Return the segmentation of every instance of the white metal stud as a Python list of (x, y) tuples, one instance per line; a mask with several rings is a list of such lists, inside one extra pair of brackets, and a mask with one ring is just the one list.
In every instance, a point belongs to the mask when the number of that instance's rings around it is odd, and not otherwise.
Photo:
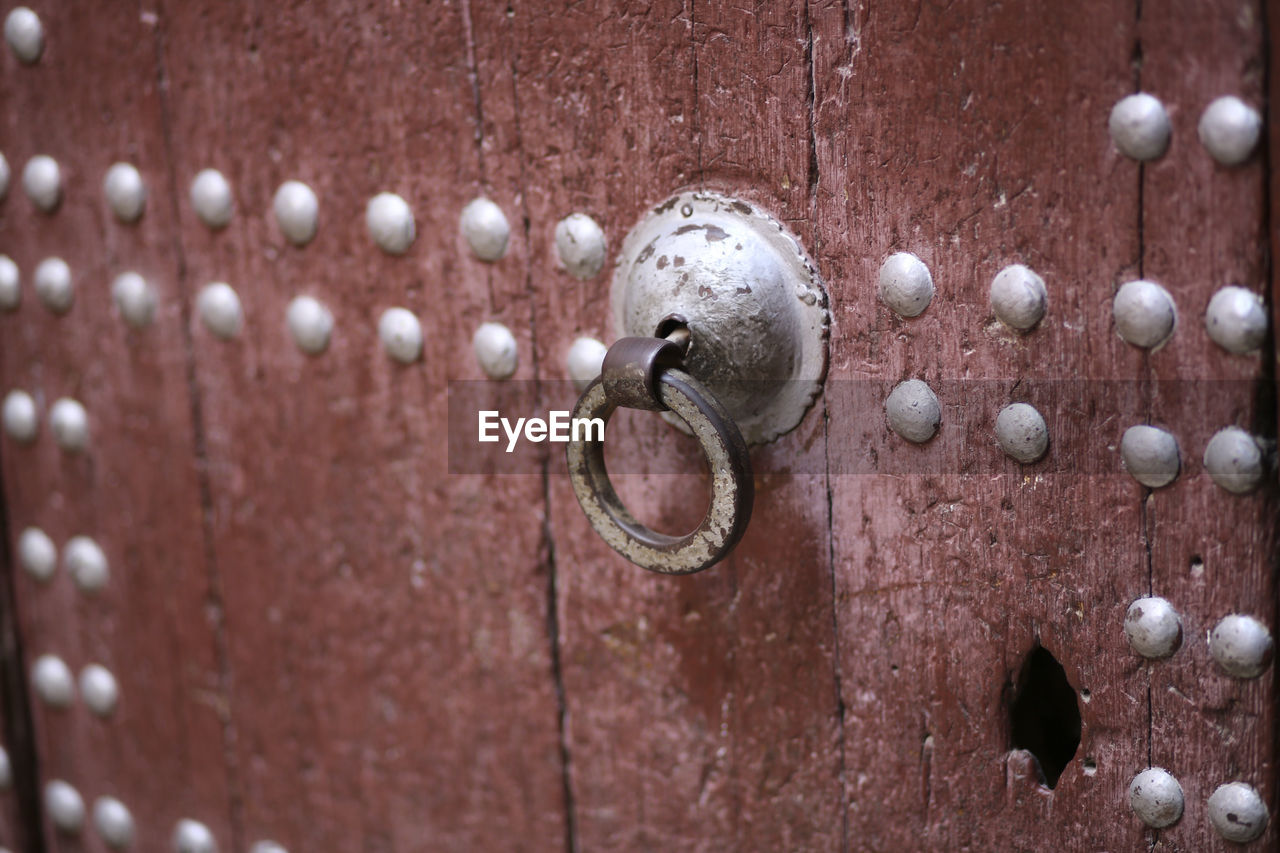
[(292, 299), (286, 311), (286, 324), (295, 343), (302, 352), (311, 355), (317, 355), (324, 352), (328, 347), (334, 324), (332, 315), (324, 305), (312, 297), (303, 295)]
[(78, 834), (82, 830), (85, 819), (85, 807), (83, 799), (76, 789), (63, 780), (52, 780), (45, 787), (44, 805), (51, 821), (59, 831), (69, 834)]
[(993, 279), (990, 290), (990, 303), (997, 318), (1006, 325), (1020, 332), (1028, 332), (1039, 323), (1047, 309), (1047, 292), (1043, 278), (1022, 264), (1013, 264), (1002, 269)]
[(61, 316), (69, 311), (74, 301), (74, 285), (69, 265), (62, 258), (52, 257), (41, 261), (36, 267), (33, 278), (33, 286), (37, 296), (47, 309)]
[(1270, 664), (1273, 653), (1273, 640), (1270, 632), (1264, 624), (1251, 616), (1240, 614), (1231, 614), (1220, 620), (1209, 635), (1209, 648), (1211, 655), (1221, 668), (1230, 676), (1242, 679), (1256, 678), (1264, 672)]
[(501, 324), (493, 322), (485, 322), (478, 327), (473, 337), (473, 347), (477, 360), (484, 371), (490, 378), (500, 380), (508, 378), (516, 371), (518, 360), (518, 349), (516, 340), (508, 328)]
[(507, 220), (501, 209), (492, 200), (482, 197), (473, 200), (464, 207), (460, 221), (461, 230), (476, 256), (482, 260), (491, 262), (500, 259), (505, 253), (509, 242), (510, 230)]
[(1043, 457), (1047, 450), (1049, 441), (1047, 425), (1043, 417), (1035, 407), (1025, 403), (1013, 403), (1002, 409), (996, 418), (995, 429), (997, 440), (1003, 450), (1010, 458), (1025, 464), (1033, 463)]
[(182, 819), (177, 823), (172, 839), (172, 845), (174, 853), (217, 853), (217, 844), (212, 833), (206, 825), (197, 821), (189, 819)]
[(13, 312), (20, 306), (21, 298), (20, 272), (16, 263), (6, 255), (0, 255), (0, 311)]
[(4, 28), (5, 39), (15, 56), (24, 64), (33, 64), (38, 61), (42, 54), (44, 45), (44, 34), (42, 22), (36, 13), (28, 7), (15, 7), (6, 18)]
[(66, 569), (78, 587), (86, 593), (96, 593), (106, 586), (110, 577), (109, 563), (102, 549), (92, 538), (85, 536), (75, 536), (66, 543), (63, 550), (63, 561)]
[(1207, 805), (1210, 822), (1222, 837), (1232, 842), (1245, 843), (1255, 840), (1263, 834), (1269, 819), (1267, 807), (1256, 789), (1246, 783), (1237, 781), (1220, 785), (1209, 798)]
[(554, 235), (558, 257), (568, 273), (581, 280), (588, 280), (599, 274), (605, 262), (606, 250), (605, 236), (599, 225), (588, 215), (574, 212), (556, 224)]
[(894, 312), (905, 318), (913, 318), (919, 315), (928, 307), (935, 293), (935, 288), (929, 268), (914, 254), (907, 252), (898, 252), (889, 256), (880, 267), (878, 278), (880, 299)]
[(72, 398), (60, 398), (53, 403), (49, 412), (50, 430), (56, 443), (65, 451), (75, 453), (83, 452), (89, 443), (89, 428), (87, 412), (82, 404)]
[(567, 373), (580, 393), (601, 373), (603, 360), (607, 350), (603, 343), (593, 338), (579, 337), (572, 344), (567, 355)]
[(1181, 786), (1172, 774), (1160, 767), (1152, 767), (1137, 774), (1130, 783), (1129, 794), (1131, 808), (1145, 824), (1153, 828), (1169, 827), (1181, 818), (1184, 807), (1184, 795)]
[(1262, 451), (1257, 441), (1245, 430), (1232, 426), (1218, 431), (1207, 444), (1203, 459), (1204, 465), (1214, 482), (1227, 491), (1237, 494), (1245, 494), (1257, 488), (1264, 476), (1264, 463)]
[(226, 179), (218, 170), (207, 168), (197, 174), (190, 187), (190, 198), (193, 209), (204, 224), (213, 230), (224, 228), (231, 222), (234, 210), (234, 201), (231, 188)]
[(1213, 341), (1230, 352), (1238, 354), (1248, 353), (1258, 349), (1265, 339), (1268, 324), (1266, 310), (1260, 297), (1245, 288), (1234, 286), (1228, 286), (1219, 290), (1211, 299), (1206, 310), (1205, 321), (1207, 332)]
[(318, 200), (315, 193), (307, 184), (294, 180), (285, 181), (278, 189), (273, 199), (273, 209), (278, 225), (288, 241), (298, 246), (304, 246), (313, 240), (317, 231), (318, 211)]
[(61, 198), (61, 174), (59, 164), (49, 155), (36, 155), (31, 158), (24, 167), (22, 180), (24, 191), (36, 207), (43, 212), (48, 213), (53, 212), (59, 205)]
[(413, 213), (407, 202), (401, 196), (384, 191), (375, 196), (369, 201), (366, 212), (366, 224), (370, 235), (376, 245), (389, 254), (401, 255), (408, 251), (416, 236), (415, 223)]
[(1258, 111), (1236, 96), (1223, 96), (1212, 101), (1204, 111), (1198, 125), (1198, 134), (1201, 142), (1216, 161), (1227, 166), (1239, 165), (1248, 160), (1256, 147), (1262, 131), (1262, 120)]
[(116, 680), (110, 671), (98, 664), (90, 664), (83, 669), (79, 678), (79, 690), (84, 703), (92, 712), (101, 717), (108, 717), (114, 712), (119, 698), (119, 688)]
[(26, 391), (14, 390), (8, 393), (4, 399), (2, 417), (6, 433), (15, 441), (25, 444), (33, 442), (38, 435), (39, 417), (35, 401)]
[(1113, 300), (1113, 316), (1117, 332), (1122, 339), (1131, 344), (1143, 348), (1156, 349), (1163, 345), (1173, 335), (1176, 324), (1177, 314), (1174, 302), (1168, 291), (1157, 283), (1145, 280), (1125, 282), (1118, 290)]
[(1121, 153), (1136, 160), (1143, 161), (1155, 160), (1164, 154), (1167, 149), (1171, 132), (1169, 118), (1162, 103), (1152, 95), (1145, 93), (1137, 93), (1123, 98), (1115, 104), (1110, 114), (1108, 125), (1113, 142)]
[(57, 549), (55, 543), (42, 529), (30, 527), (21, 532), (18, 542), (19, 563), (32, 578), (43, 583), (49, 581), (55, 575), (57, 564)]
[(47, 704), (56, 708), (69, 708), (74, 700), (75, 690), (74, 680), (70, 670), (62, 659), (52, 654), (44, 654), (32, 663), (31, 680), (35, 693)]
[(1171, 604), (1165, 599), (1153, 596), (1140, 598), (1132, 602), (1127, 610), (1124, 622), (1124, 631), (1133, 650), (1141, 656), (1151, 659), (1163, 659), (1173, 654), (1181, 644), (1182, 626), (1180, 617)]
[(112, 165), (106, 172), (103, 182), (103, 191), (109, 205), (117, 219), (124, 223), (134, 223), (142, 216), (147, 198), (147, 191), (145, 183), (137, 168), (127, 162), (119, 162)]
[(197, 298), (197, 309), (204, 324), (211, 333), (220, 339), (227, 340), (235, 338), (239, 333), (243, 324), (243, 312), (239, 298), (235, 290), (226, 282), (214, 282), (205, 286)]
[(378, 325), (378, 334), (387, 353), (395, 360), (405, 364), (416, 362), (420, 358), (423, 344), (423, 336), (420, 322), (414, 314), (405, 308), (393, 307), (383, 312)]
[(898, 384), (886, 399), (885, 408), (890, 427), (903, 438), (914, 443), (924, 443), (931, 439), (940, 425), (941, 411), (938, 399), (928, 384), (921, 380), (911, 379)]
[(1170, 432), (1148, 425), (1138, 425), (1128, 428), (1122, 437), (1120, 449), (1125, 469), (1140, 483), (1151, 488), (1159, 488), (1170, 484), (1177, 478), (1180, 468), (1180, 456), (1177, 441)]
[(132, 815), (123, 803), (112, 797), (100, 797), (95, 803), (93, 809), (93, 819), (94, 825), (103, 842), (113, 849), (122, 850), (132, 846), (135, 834), (135, 827)]
[(135, 329), (145, 328), (153, 322), (158, 301), (154, 289), (140, 274), (130, 271), (118, 275), (113, 281), (111, 290), (114, 303), (120, 315), (129, 326)]

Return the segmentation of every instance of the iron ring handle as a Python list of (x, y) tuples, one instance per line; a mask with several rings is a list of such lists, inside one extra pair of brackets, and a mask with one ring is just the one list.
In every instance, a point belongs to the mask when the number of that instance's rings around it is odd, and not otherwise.
[[(709, 568), (730, 552), (746, 530), (753, 506), (754, 484), (747, 446), (738, 428), (718, 401), (694, 378), (676, 367), (658, 368), (649, 378), (655, 405), (632, 405), (628, 408), (669, 409), (688, 425), (699, 442), (713, 473), (712, 499), (700, 526), (683, 538), (655, 532), (636, 520), (619, 498), (609, 478), (603, 454), (603, 439), (572, 441), (567, 445), (568, 468), (576, 497), (593, 528), (615, 551), (643, 568), (663, 574), (689, 574)], [(609, 371), (586, 388), (574, 407), (573, 418), (601, 418), (606, 424), (620, 405), (607, 391)]]

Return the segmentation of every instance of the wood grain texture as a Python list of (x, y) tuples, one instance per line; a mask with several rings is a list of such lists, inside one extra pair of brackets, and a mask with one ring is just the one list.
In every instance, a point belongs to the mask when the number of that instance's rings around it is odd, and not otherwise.
[[(238, 846), (270, 836), (290, 849), (548, 849), (562, 843), (564, 818), (555, 702), (544, 623), (547, 605), (541, 548), (541, 484), (536, 478), (448, 477), (445, 438), (447, 379), (483, 377), (471, 351), (471, 333), (484, 319), (507, 322), (522, 348), (521, 379), (532, 377), (528, 307), (521, 270), (525, 248), (505, 185), (494, 194), (517, 229), (506, 257), (493, 268), (474, 259), (458, 232), (461, 207), (482, 189), (465, 18), (458, 4), (378, 9), (350, 2), (317, 13), (305, 2), (257, 8), (174, 2), (166, 7), (166, 59), (171, 81), (175, 172), (184, 185), (203, 167), (222, 169), (236, 192), (237, 214), (226, 232), (210, 233), (183, 203), (180, 218), (190, 286), (223, 279), (237, 288), (246, 311), (245, 331), (233, 342), (219, 341), (193, 321), (199, 385), (207, 420), (215, 556), (225, 595), (233, 732), (244, 791)], [(319, 234), (304, 250), (285, 244), (269, 211), (275, 187), (290, 177), (310, 183), (321, 201)], [(413, 207), (418, 238), (403, 258), (384, 255), (365, 232), (365, 203), (379, 191), (397, 192)], [(328, 353), (311, 359), (299, 352), (283, 328), (286, 304), (303, 292), (327, 303), (337, 323)], [(422, 321), (425, 344), (421, 361), (404, 367), (387, 358), (375, 331), (383, 309), (409, 307)]]
[[(1129, 400), (1105, 380), (1130, 377), (1138, 362), (1111, 330), (1109, 295), (1139, 266), (1137, 170), (1112, 150), (1105, 126), (1110, 107), (1132, 85), (1128, 66), (1134, 21), (1129, 3), (1098, 4), (1087, 17), (1051, 2), (1016, 8), (980, 3), (813, 6), (820, 265), (833, 286), (833, 365), (827, 386), (833, 471), (833, 530), (845, 724), (848, 842), (852, 849), (1041, 849), (1049, 838), (1065, 849), (1131, 849), (1142, 844), (1142, 831), (1125, 804), (1131, 765), (1146, 760), (1146, 678), (1126, 648), (1120, 626), (1128, 597), (1146, 585), (1137, 490), (1118, 470), (1113, 441), (1102, 437)], [(1076, 756), (1051, 793), (1012, 747), (1008, 701), (1025, 660), (1037, 643), (1056, 655), (1079, 699), (1084, 733)], [(1049, 311), (1035, 332), (1014, 336), (995, 322), (987, 302), (991, 278), (1008, 263), (1024, 263), (1045, 277)], [(908, 446), (887, 430), (880, 405), (891, 384), (911, 377), (933, 382), (943, 406), (942, 433), (924, 447)], [(912, 251), (930, 265), (938, 294), (920, 319), (901, 321), (876, 299), (877, 268), (894, 251)], [(1033, 403), (1049, 421), (1051, 455), (1036, 465), (1020, 466), (1003, 457), (992, 435), (995, 414), (1014, 399)]]
[[(0, 315), (2, 387), (28, 389), (39, 401), (41, 424), (38, 441), (26, 448), (4, 437), (4, 474), (11, 543), (31, 524), (44, 529), (61, 550), (71, 535), (92, 535), (110, 560), (110, 583), (93, 598), (79, 592), (61, 563), (52, 582), (43, 586), (21, 571), (13, 578), (28, 666), (43, 653), (60, 655), (76, 675), (92, 661), (108, 666), (120, 685), (119, 707), (108, 721), (92, 715), (80, 699), (67, 711), (34, 702), (40, 785), (61, 778), (77, 788), (89, 810), (100, 796), (118, 797), (134, 815), (139, 849), (165, 849), (177, 819), (196, 816), (229, 843), (231, 784), (226, 768), (223, 726), (227, 709), (216, 652), (216, 601), (210, 594), (183, 322), (185, 298), (176, 257), (153, 17), (126, 3), (74, 7), (41, 6), (47, 46), (38, 65), (21, 67), (6, 48), (3, 58), (3, 147), (15, 175), (0, 211), (0, 251), (13, 257), (22, 271), (23, 302), (17, 313)], [(137, 226), (120, 225), (109, 212), (100, 187), (105, 170), (118, 159), (136, 163), (149, 187), (147, 210)], [(110, 281), (124, 270), (136, 270), (150, 281), (160, 296), (156, 322), (144, 331), (129, 331), (111, 306)], [(63, 203), (53, 215), (38, 214), (17, 181), (26, 159), (39, 152), (56, 157), (63, 174)], [(91, 439), (84, 455), (72, 456), (57, 449), (48, 426), (49, 406), (62, 395), (81, 400), (88, 412)], [(57, 254), (71, 266), (76, 291), (74, 307), (62, 318), (41, 306), (31, 284), (38, 261)], [(54, 832), (45, 818), (44, 841), (49, 850), (104, 850), (91, 828), (78, 839)]]
[[(1174, 129), (1168, 154), (1143, 170), (1143, 273), (1171, 290), (1181, 315), (1175, 340), (1150, 358), (1149, 373), (1155, 379), (1149, 417), (1177, 435), (1182, 455), (1182, 474), (1172, 486), (1152, 492), (1145, 502), (1152, 591), (1169, 599), (1182, 616), (1184, 643), (1171, 660), (1151, 667), (1152, 762), (1170, 770), (1181, 781), (1187, 808), (1182, 822), (1160, 834), (1159, 850), (1239, 850), (1239, 845), (1224, 841), (1209, 825), (1206, 802), (1217, 786), (1230, 781), (1245, 781), (1260, 790), (1275, 816), (1275, 696), (1272, 670), (1255, 680), (1231, 679), (1217, 667), (1208, 652), (1207, 634), (1224, 615), (1245, 612), (1274, 627), (1275, 605), (1276, 508), (1274, 478), (1253, 495), (1235, 496), (1213, 484), (1201, 462), (1206, 444), (1217, 430), (1233, 424), (1275, 441), (1274, 356), (1270, 351), (1234, 356), (1215, 345), (1204, 331), (1205, 309), (1214, 292), (1232, 283), (1266, 295), (1270, 289), (1267, 244), (1266, 160), (1261, 150), (1242, 167), (1217, 165), (1199, 141), (1196, 129), (1204, 108), (1219, 95), (1234, 94), (1261, 109), (1265, 101), (1263, 9), (1257, 0), (1207, 7), (1192, 3), (1144, 5), (1140, 24), (1142, 85), (1165, 101)], [(1273, 849), (1279, 836), (1273, 821), (1254, 848)]]

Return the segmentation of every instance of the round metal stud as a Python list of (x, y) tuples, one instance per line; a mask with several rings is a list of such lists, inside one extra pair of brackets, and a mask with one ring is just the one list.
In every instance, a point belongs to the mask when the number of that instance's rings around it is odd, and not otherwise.
[(1184, 795), (1181, 786), (1175, 777), (1163, 768), (1152, 767), (1137, 774), (1129, 785), (1129, 799), (1132, 810), (1145, 824), (1153, 828), (1169, 827), (1181, 818), (1184, 807)]
[(263, 840), (255, 843), (250, 849), (250, 853), (287, 853), (287, 850), (282, 845), (270, 840)]
[(66, 569), (78, 587), (86, 593), (95, 593), (105, 587), (109, 580), (110, 572), (108, 561), (100, 546), (91, 538), (86, 536), (75, 536), (66, 543), (63, 550), (63, 561)]
[(1256, 789), (1244, 782), (1230, 782), (1218, 787), (1208, 799), (1208, 813), (1210, 821), (1221, 836), (1230, 841), (1241, 843), (1252, 841), (1260, 837), (1265, 829), (1269, 818), (1266, 806)]
[(383, 192), (373, 197), (368, 204), (366, 214), (366, 225), (372, 239), (384, 252), (395, 255), (402, 255), (408, 250), (415, 238), (415, 225), (413, 213), (407, 202), (395, 193)]
[(50, 429), (56, 443), (65, 451), (75, 453), (82, 452), (88, 445), (89, 434), (88, 417), (83, 405), (74, 399), (60, 398), (51, 405), (49, 416)]
[(1122, 339), (1135, 346), (1151, 349), (1159, 348), (1171, 337), (1175, 330), (1177, 316), (1175, 304), (1169, 292), (1157, 283), (1145, 280), (1125, 282), (1118, 290), (1113, 301), (1113, 316), (1117, 332)]
[(405, 364), (416, 362), (420, 358), (423, 344), (423, 336), (421, 326), (416, 316), (407, 309), (395, 307), (386, 310), (379, 320), (378, 333), (386, 352), (395, 360)]
[(7, 196), (11, 174), (11, 170), (7, 158), (0, 152), (0, 201), (4, 200)]
[(486, 322), (479, 326), (473, 337), (473, 347), (477, 360), (484, 371), (490, 378), (500, 380), (509, 378), (516, 371), (518, 360), (518, 350), (515, 338), (506, 326), (493, 322)]
[(1211, 299), (1206, 310), (1205, 321), (1208, 334), (1215, 343), (1232, 353), (1242, 354), (1251, 352), (1259, 348), (1265, 339), (1267, 327), (1267, 314), (1261, 298), (1247, 289), (1236, 286), (1228, 286), (1219, 290)]
[(118, 684), (111, 672), (99, 664), (90, 664), (83, 669), (79, 678), (79, 691), (86, 705), (92, 712), (101, 717), (108, 717), (114, 712), (119, 696)]
[(1122, 438), (1120, 449), (1123, 464), (1132, 477), (1140, 483), (1151, 488), (1159, 488), (1170, 484), (1177, 478), (1180, 468), (1179, 448), (1175, 437), (1167, 431), (1148, 425), (1137, 425), (1127, 429)]
[(916, 444), (929, 441), (938, 430), (941, 418), (941, 409), (938, 399), (928, 384), (921, 380), (911, 379), (898, 384), (886, 399), (885, 408), (889, 426), (901, 437)]
[(74, 299), (74, 287), (71, 272), (67, 263), (60, 258), (55, 257), (42, 260), (36, 267), (33, 278), (33, 285), (37, 296), (47, 309), (58, 315), (66, 314), (72, 306)]
[(72, 674), (62, 658), (46, 653), (35, 660), (31, 670), (31, 682), (36, 693), (46, 704), (56, 708), (69, 708), (74, 700), (75, 687)]
[(0, 311), (12, 312), (20, 306), (21, 300), (20, 272), (16, 263), (6, 255), (0, 255)]
[(113, 849), (126, 849), (132, 845), (135, 834), (135, 827), (132, 815), (122, 802), (112, 797), (101, 797), (95, 801), (93, 809), (93, 823), (103, 842)]
[(318, 212), (318, 200), (314, 192), (307, 184), (291, 179), (281, 185), (274, 196), (273, 209), (278, 224), (286, 239), (298, 246), (304, 246), (314, 238), (317, 230)]
[(197, 309), (206, 328), (219, 339), (228, 340), (235, 338), (239, 333), (243, 324), (243, 313), (240, 301), (236, 292), (230, 285), (224, 282), (214, 282), (205, 286), (197, 298)]
[(157, 305), (157, 297), (154, 290), (141, 275), (135, 272), (124, 272), (114, 279), (111, 290), (114, 304), (121, 316), (130, 327), (140, 329), (150, 325), (154, 318)]
[(4, 400), (2, 416), (6, 433), (14, 440), (20, 443), (28, 444), (34, 441), (38, 433), (39, 417), (34, 399), (26, 391), (14, 390), (7, 394)]
[(998, 415), (995, 424), (996, 437), (1002, 449), (1008, 456), (1021, 463), (1028, 464), (1038, 460), (1047, 452), (1049, 437), (1046, 422), (1037, 409), (1027, 403), (1013, 403), (1002, 409)]
[(935, 288), (929, 268), (915, 255), (907, 252), (900, 252), (891, 255), (885, 260), (879, 271), (879, 297), (890, 309), (904, 318), (915, 318), (928, 307), (935, 293)]
[(1179, 648), (1182, 638), (1182, 627), (1179, 615), (1168, 601), (1159, 597), (1143, 597), (1132, 602), (1127, 610), (1124, 622), (1124, 631), (1133, 650), (1141, 656), (1152, 659), (1161, 659), (1169, 657)]
[(1222, 165), (1235, 166), (1247, 161), (1257, 145), (1263, 127), (1260, 113), (1236, 96), (1222, 96), (1211, 102), (1202, 114), (1198, 127), (1198, 134), (1201, 142), (1213, 158)]
[(572, 344), (567, 355), (567, 373), (580, 393), (601, 373), (603, 361), (607, 348), (603, 343), (593, 338), (579, 337)]
[(61, 174), (59, 164), (49, 155), (36, 155), (31, 158), (24, 167), (22, 180), (24, 191), (38, 209), (46, 213), (52, 213), (58, 206), (61, 199)]
[(333, 316), (328, 309), (316, 299), (306, 295), (293, 298), (286, 311), (286, 324), (296, 344), (301, 351), (309, 355), (317, 355), (323, 353), (328, 347), (334, 324)]
[(27, 573), (36, 580), (43, 583), (48, 581), (55, 575), (57, 564), (57, 549), (52, 539), (39, 528), (29, 527), (22, 532), (18, 541), (18, 550), (19, 562)]
[(482, 197), (473, 200), (464, 207), (460, 221), (461, 230), (476, 256), (482, 260), (492, 262), (501, 258), (505, 253), (508, 245), (510, 230), (507, 220), (501, 209), (493, 201)]
[(15, 56), (24, 64), (33, 64), (38, 61), (42, 54), (44, 45), (44, 34), (42, 22), (34, 11), (27, 7), (15, 7), (6, 18), (4, 28), (5, 39)]
[(1123, 98), (1115, 104), (1110, 114), (1108, 126), (1113, 142), (1122, 154), (1139, 161), (1152, 161), (1163, 155), (1167, 149), (1171, 132), (1169, 118), (1162, 103), (1152, 95), (1145, 93), (1137, 93)]
[(146, 186), (141, 175), (133, 165), (123, 162), (119, 162), (112, 165), (106, 172), (103, 183), (103, 191), (110, 207), (118, 220), (127, 224), (136, 222), (142, 215), (146, 204), (147, 194)]
[(82, 830), (85, 819), (85, 804), (79, 792), (64, 780), (53, 780), (45, 786), (44, 806), (51, 821), (58, 830), (68, 834), (77, 834)]
[(1273, 641), (1270, 632), (1265, 625), (1252, 617), (1240, 614), (1233, 614), (1225, 617), (1214, 627), (1209, 636), (1209, 649), (1212, 656), (1222, 669), (1232, 677), (1243, 679), (1254, 678), (1262, 674), (1271, 662), (1273, 651)]
[(172, 839), (173, 853), (217, 853), (217, 846), (215, 838), (209, 828), (202, 823), (188, 819), (182, 819), (177, 823)]
[(605, 236), (599, 225), (588, 215), (581, 213), (573, 213), (561, 220), (555, 227), (555, 243), (560, 261), (571, 275), (581, 280), (588, 280), (599, 274), (605, 262), (606, 250)]
[(0, 790), (7, 791), (12, 789), (13, 783), (13, 774), (12, 767), (9, 755), (6, 749), (0, 746)]
[(1203, 459), (1204, 465), (1214, 482), (1229, 492), (1243, 494), (1253, 491), (1262, 481), (1264, 474), (1262, 450), (1252, 435), (1242, 429), (1232, 426), (1218, 431), (1207, 444)]
[(223, 175), (216, 169), (208, 168), (199, 172), (192, 182), (190, 189), (191, 204), (197, 215), (206, 226), (215, 230), (225, 228), (231, 221), (234, 209), (234, 202), (231, 187)]
[(993, 279), (990, 290), (990, 303), (997, 318), (1006, 325), (1020, 332), (1027, 332), (1038, 324), (1047, 310), (1047, 292), (1043, 278), (1022, 264), (1013, 264), (1002, 269)]

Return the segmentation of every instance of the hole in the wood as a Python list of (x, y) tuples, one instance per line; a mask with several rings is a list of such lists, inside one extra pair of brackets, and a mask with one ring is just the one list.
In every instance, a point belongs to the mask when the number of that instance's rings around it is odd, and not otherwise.
[(1189, 571), (1193, 577), (1198, 577), (1204, 574), (1204, 565), (1203, 558), (1198, 554), (1191, 557), (1189, 565)]
[(1091, 694), (1090, 690), (1086, 688), (1082, 688), (1080, 691), (1081, 702), (1088, 703), (1091, 699)]
[(1092, 776), (1096, 774), (1097, 770), (1097, 766), (1096, 761), (1092, 758), (1086, 758), (1083, 762), (1083, 771), (1085, 776)]
[(1012, 738), (1014, 747), (1031, 752), (1038, 762), (1047, 787), (1053, 788), (1067, 765), (1074, 756), (1080, 743), (1081, 719), (1076, 693), (1067, 680), (1063, 667), (1052, 654), (1038, 645), (1029, 655), (1022, 669), (1011, 708)]

